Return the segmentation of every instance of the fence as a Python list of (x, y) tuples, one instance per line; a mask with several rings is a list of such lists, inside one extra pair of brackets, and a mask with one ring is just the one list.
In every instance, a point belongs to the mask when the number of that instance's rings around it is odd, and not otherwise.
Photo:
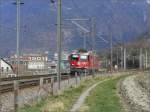
[[(1, 94), (1, 100), (4, 102), (1, 105), (0, 112), (17, 112), (18, 108), (23, 107), (25, 105), (31, 105), (32, 103), (37, 101), (44, 97), (45, 97), (50, 94), (52, 95), (56, 95), (58, 94), (58, 89), (57, 91), (58, 85), (58, 83), (56, 81), (56, 76), (52, 76), (54, 77), (50, 77), (50, 81), (48, 77), (44, 78), (40, 78), (39, 81), (39, 86), (35, 86), (30, 88), (22, 89), (20, 87), (20, 81), (14, 81), (13, 84), (13, 92), (10, 92), (5, 94)], [(82, 76), (82, 77), (76, 74), (74, 78), (73, 76), (72, 78), (68, 75), (62, 77), (63, 80), (61, 82), (61, 90), (59, 92), (61, 92), (72, 86), (78, 86), (76, 85), (80, 84), (81, 80), (83, 80), (87, 77)]]

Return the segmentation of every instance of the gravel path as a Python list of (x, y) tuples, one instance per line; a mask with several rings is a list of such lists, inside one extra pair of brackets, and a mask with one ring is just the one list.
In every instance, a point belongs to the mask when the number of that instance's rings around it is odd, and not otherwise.
[(98, 85), (106, 81), (110, 80), (111, 79), (108, 79), (101, 81), (93, 85), (89, 88), (83, 93), (81, 95), (77, 101), (73, 106), (71, 110), (69, 111), (72, 112), (78, 112), (80, 108), (84, 102), (86, 98), (89, 94), (92, 89), (93, 89)]
[(150, 102), (149, 97), (147, 93), (141, 90), (137, 83), (135, 82), (135, 78), (138, 76), (129, 76), (131, 77), (127, 77), (122, 83), (121, 88), (124, 99), (125, 97), (125, 102), (127, 102), (130, 107), (131, 111), (134, 112), (150, 112)]

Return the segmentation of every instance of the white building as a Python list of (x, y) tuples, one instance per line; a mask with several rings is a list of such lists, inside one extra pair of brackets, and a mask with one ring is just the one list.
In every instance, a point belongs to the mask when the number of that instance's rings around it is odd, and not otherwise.
[(48, 60), (48, 56), (45, 54), (40, 54), (42, 55), (38, 54), (33, 54), (35, 55), (28, 55), (28, 59), (29, 59), (27, 68), (29, 69), (27, 70), (42, 70), (46, 68), (46, 64)]
[(13, 70), (11, 65), (3, 59), (1, 57), (0, 62), (0, 71), (1, 75), (5, 75), (8, 74), (6, 75), (13, 73)]
[(45, 68), (45, 62), (43, 61), (32, 61), (28, 62), (28, 69), (31, 70), (41, 70)]
[[(46, 64), (48, 60), (48, 55), (46, 54), (22, 54), (24, 55), (20, 56), (20, 65), (19, 63), (20, 69), (21, 71), (34, 70), (44, 70), (46, 66)], [(14, 55), (15, 56), (11, 56), (11, 62), (14, 69), (17, 65), (16, 66), (17, 61), (17, 57)]]

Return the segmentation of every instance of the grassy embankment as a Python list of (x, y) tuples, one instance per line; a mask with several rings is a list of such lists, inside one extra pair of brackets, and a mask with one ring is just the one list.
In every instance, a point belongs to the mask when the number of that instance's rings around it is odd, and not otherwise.
[[(114, 79), (111, 78), (113, 77), (98, 77), (100, 78), (89, 79), (82, 82), (80, 86), (76, 87), (73, 87), (68, 90), (67, 90), (60, 95), (58, 96), (50, 96), (45, 99), (43, 99), (39, 102), (31, 106), (27, 106), (19, 111), (20, 112), (68, 112), (68, 111), (78, 98), (81, 94), (84, 91), (89, 87), (95, 83), (106, 79), (111, 79), (101, 84), (97, 87), (93, 91), (91, 95), (86, 101), (86, 106), (82, 106), (84, 107), (80, 110), (84, 110), (86, 112), (117, 112), (121, 112), (122, 107), (120, 103), (119, 98), (117, 95), (116, 90), (116, 85), (120, 78)], [(85, 108), (86, 107), (87, 107), (89, 108)], [(85, 110), (86, 109), (86, 111)]]
[(97, 77), (93, 79), (87, 79), (81, 83), (81, 85), (77, 87), (73, 87), (65, 91), (60, 95), (56, 96), (52, 96), (50, 95), (49, 97), (42, 99), (37, 103), (36, 103), (31, 106), (27, 106), (22, 109), (19, 110), (19, 112), (68, 112), (68, 111), (76, 100), (77, 100), (81, 93), (93, 84), (101, 80), (103, 80), (109, 77)]
[(117, 93), (117, 85), (118, 81), (122, 78), (124, 78), (124, 76), (119, 77), (114, 79), (111, 79), (97, 86), (91, 93), (89, 97), (87, 97), (87, 98), (84, 105), (80, 108), (80, 112), (124, 112), (124, 109), (120, 101), (120, 99)]

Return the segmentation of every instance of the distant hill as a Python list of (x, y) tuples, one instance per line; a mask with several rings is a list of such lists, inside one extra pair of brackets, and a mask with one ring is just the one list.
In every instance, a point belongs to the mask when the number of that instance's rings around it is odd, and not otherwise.
[[(97, 37), (96, 38), (96, 49), (98, 50), (105, 47), (109, 47), (108, 43), (103, 42), (99, 37), (101, 36), (108, 41), (110, 40), (110, 33), (112, 33), (114, 43), (123, 41), (128, 42), (134, 40), (145, 32), (150, 28), (150, 5), (148, 0), (85, 0), (63, 0), (62, 9), (63, 19), (74, 18), (88, 18), (95, 17)], [(52, 4), (49, 0), (21, 0), (24, 4), (21, 5), (21, 30), (20, 41), (21, 51), (46, 51), (55, 52), (56, 48), (56, 16), (57, 12), (56, 3)], [(0, 7), (0, 23), (1, 27), (0, 34), (0, 56), (4, 56), (9, 55), (15, 51), (16, 45), (15, 46), (16, 40), (16, 6), (17, 5), (13, 4), (14, 0), (2, 0)], [(70, 50), (83, 47), (83, 32), (74, 25), (69, 21), (63, 21), (63, 49)], [(90, 28), (89, 22), (78, 22), (89, 30), (89, 26)], [(91, 42), (91, 38), (87, 37), (88, 48), (90, 49)], [(150, 33), (145, 34), (149, 35)]]
[(149, 32), (145, 32), (138, 37), (132, 42), (130, 42), (126, 45), (127, 47), (128, 49), (128, 47), (131, 48), (131, 47), (137, 49), (141, 48), (149, 50), (150, 46), (149, 42), (150, 44), (150, 32), (148, 31)]

